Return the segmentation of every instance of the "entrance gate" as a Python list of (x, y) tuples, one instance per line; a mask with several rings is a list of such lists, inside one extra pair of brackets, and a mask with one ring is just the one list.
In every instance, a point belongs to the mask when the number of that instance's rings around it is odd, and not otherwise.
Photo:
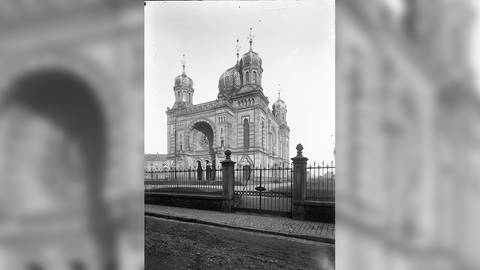
[(292, 179), (293, 173), (292, 168), (288, 167), (258, 168), (244, 168), (247, 166), (238, 166), (235, 170), (235, 208), (238, 210), (277, 214), (287, 216), (291, 216), (292, 206)]

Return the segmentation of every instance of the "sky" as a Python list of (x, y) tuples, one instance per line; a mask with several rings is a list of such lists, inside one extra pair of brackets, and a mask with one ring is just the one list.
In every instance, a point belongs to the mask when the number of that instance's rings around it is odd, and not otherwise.
[(186, 2), (148, 2), (145, 6), (145, 134), (144, 153), (167, 153), (167, 119), (165, 111), (174, 104), (173, 82), (176, 76), (182, 73), (181, 61), (182, 54), (186, 54), (186, 73), (193, 81), (194, 94), (193, 99), (194, 104), (215, 100), (218, 93), (218, 79), (223, 72), (234, 65), (236, 61), (235, 40), (240, 39), (240, 56), (249, 50), (248, 37), (251, 26), (254, 37), (252, 49), (259, 54), (263, 61), (262, 87), (270, 102), (269, 107), (277, 100), (279, 89), (281, 97), (287, 104), (287, 122), (290, 128), (290, 156), (294, 157), (296, 153), (296, 144), (301, 143), (304, 148), (304, 154), (311, 161), (330, 161), (334, 159), (335, 127), (335, 5), (333, 0), (303, 1), (202, 2), (198, 1)]
[(471, 30), (471, 36), (472, 38), (470, 46), (470, 52), (472, 56), (472, 65), (475, 76), (474, 77), (476, 81), (476, 87), (479, 92), (480, 86), (480, 49), (479, 51), (480, 45), (480, 16), (477, 14), (480, 14), (480, 1), (472, 1), (475, 14), (473, 24)]

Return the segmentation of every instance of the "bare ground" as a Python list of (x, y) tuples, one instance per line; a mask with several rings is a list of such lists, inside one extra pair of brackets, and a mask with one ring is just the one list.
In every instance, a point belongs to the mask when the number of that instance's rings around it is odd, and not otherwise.
[(334, 269), (334, 245), (325, 244), (309, 241), (242, 231), (192, 223), (181, 222), (165, 219), (145, 217), (145, 269), (264, 269)]

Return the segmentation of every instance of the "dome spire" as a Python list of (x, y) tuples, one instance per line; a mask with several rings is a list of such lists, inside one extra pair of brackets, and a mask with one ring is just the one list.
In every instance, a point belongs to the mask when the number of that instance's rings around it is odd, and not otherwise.
[(236, 50), (237, 62), (239, 61), (239, 52), (241, 48), (241, 46), (239, 44), (239, 40), (237, 37), (235, 49)]
[(250, 46), (250, 49), (248, 50), (252, 51), (252, 45), (254, 36), (252, 32), (252, 27), (250, 27), (250, 32), (248, 37)]
[(183, 70), (182, 74), (184, 75), (186, 74), (185, 71), (185, 67), (186, 61), (185, 54), (182, 54), (182, 58), (181, 61)]
[(280, 84), (278, 84), (278, 91), (277, 89), (278, 96), (278, 100), (281, 100), (280, 96), (281, 92)]

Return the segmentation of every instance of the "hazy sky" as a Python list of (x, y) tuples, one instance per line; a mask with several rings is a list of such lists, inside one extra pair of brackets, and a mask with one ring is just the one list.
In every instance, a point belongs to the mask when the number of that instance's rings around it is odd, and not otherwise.
[(471, 37), (472, 38), (470, 48), (470, 53), (472, 53), (472, 65), (474, 72), (476, 76), (475, 76), (477, 91), (480, 91), (480, 54), (479, 50), (480, 46), (480, 21), (479, 17), (480, 9), (480, 1), (473, 1), (473, 5), (475, 14), (472, 28)]
[(281, 2), (272, 1), (260, 2), (147, 2), (145, 12), (145, 153), (166, 153), (167, 144), (166, 131), (166, 109), (174, 104), (173, 84), (175, 76), (181, 74), (181, 55), (186, 54), (186, 73), (194, 82), (194, 104), (215, 100), (218, 93), (218, 79), (223, 72), (234, 65), (236, 61), (235, 48), (236, 39), (240, 39), (241, 55), (248, 51), (248, 30), (252, 26), (254, 35), (253, 50), (258, 52), (263, 61), (262, 86), (271, 106), (277, 99), (280, 83), (281, 97), (287, 104), (287, 121), (290, 128), (290, 157), (295, 156), (297, 143), (302, 143), (305, 149), (304, 154), (312, 161), (333, 160), (335, 125), (335, 16), (333, 0), (321, 1)]

